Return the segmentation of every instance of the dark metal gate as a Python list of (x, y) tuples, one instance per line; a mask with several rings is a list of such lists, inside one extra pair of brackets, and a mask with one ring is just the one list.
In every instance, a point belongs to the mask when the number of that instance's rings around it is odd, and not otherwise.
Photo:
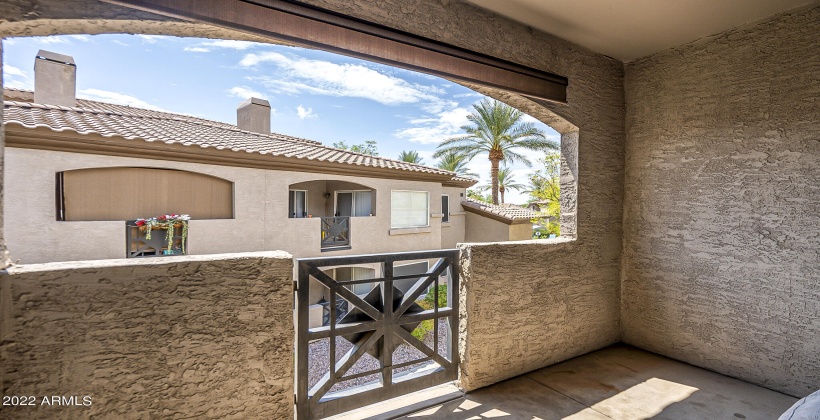
[[(326, 417), (455, 380), (458, 366), (457, 344), (458, 326), (458, 250), (445, 250), (341, 257), (297, 259), (296, 323), (296, 406), (298, 419), (313, 419)], [(343, 267), (376, 267), (375, 278), (366, 278), (338, 280)], [(413, 261), (428, 261), (428, 270), (395, 275), (395, 271), (406, 271), (415, 264), (401, 265)]]

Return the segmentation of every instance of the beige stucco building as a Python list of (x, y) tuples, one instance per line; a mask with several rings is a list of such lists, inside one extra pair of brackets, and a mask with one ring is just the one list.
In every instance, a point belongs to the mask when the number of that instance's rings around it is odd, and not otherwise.
[[(238, 126), (186, 116), (74, 98), (75, 68), (73, 58), (41, 50), (35, 63), (38, 92), (5, 89), (5, 123), (7, 131), (5, 177), (12, 182), (5, 192), (5, 235), (18, 263), (31, 263), (144, 256), (127, 236), (126, 221), (166, 214), (190, 214), (186, 253), (194, 255), (233, 252), (284, 250), (297, 257), (360, 254), (451, 248), (465, 241), (466, 215), (461, 205), (467, 187), (476, 182), (444, 170), (324, 147), (318, 142), (270, 133), (270, 107), (267, 101), (251, 98), (237, 109)], [(341, 236), (329, 238), (333, 224), (340, 224)], [(509, 240), (503, 235), (492, 240)]]

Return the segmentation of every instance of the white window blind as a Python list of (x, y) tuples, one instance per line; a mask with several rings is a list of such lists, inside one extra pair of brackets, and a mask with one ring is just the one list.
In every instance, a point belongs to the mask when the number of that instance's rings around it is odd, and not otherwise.
[(429, 225), (429, 210), (429, 193), (421, 191), (391, 191), (391, 228), (425, 227)]
[(352, 215), (356, 217), (364, 217), (372, 215), (371, 204), (371, 191), (355, 191), (353, 197), (353, 210)]
[(306, 202), (306, 191), (295, 190), (291, 190), (289, 193), (289, 218), (300, 218), (307, 217)]

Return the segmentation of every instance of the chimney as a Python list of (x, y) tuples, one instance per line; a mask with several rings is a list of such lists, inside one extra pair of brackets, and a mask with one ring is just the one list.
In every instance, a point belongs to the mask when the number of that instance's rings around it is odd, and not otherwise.
[(267, 100), (252, 97), (242, 103), (237, 109), (237, 125), (240, 129), (263, 134), (270, 134), (271, 107)]
[(37, 53), (34, 66), (35, 80), (34, 102), (38, 103), (73, 107), (76, 106), (76, 66), (73, 57), (42, 50)]

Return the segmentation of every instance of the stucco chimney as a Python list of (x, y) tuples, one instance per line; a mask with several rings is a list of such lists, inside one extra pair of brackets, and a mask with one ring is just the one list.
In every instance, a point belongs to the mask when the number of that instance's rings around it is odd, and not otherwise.
[(266, 100), (252, 97), (240, 104), (237, 110), (237, 125), (240, 129), (263, 134), (270, 134), (271, 110), (270, 103)]
[(35, 73), (35, 80), (34, 103), (68, 106), (76, 106), (76, 66), (73, 57), (43, 50), (39, 50), (35, 59), (34, 69)]

